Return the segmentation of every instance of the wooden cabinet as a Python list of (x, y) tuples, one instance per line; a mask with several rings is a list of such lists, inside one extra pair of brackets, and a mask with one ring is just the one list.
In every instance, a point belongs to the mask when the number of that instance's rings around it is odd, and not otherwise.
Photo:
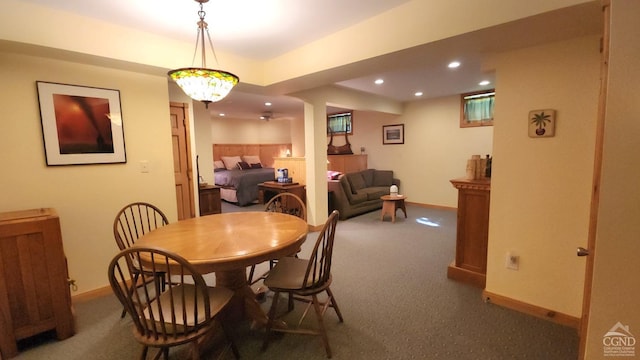
[(341, 172), (342, 173), (351, 173), (356, 172), (367, 169), (367, 157), (366, 153), (361, 155), (328, 155), (327, 157), (329, 162), (328, 166), (328, 170)]
[(289, 177), (293, 179), (293, 181), (298, 183), (302, 185), (306, 185), (306, 165), (304, 157), (274, 157), (274, 163), (273, 167), (277, 170), (279, 168), (287, 168)]
[(488, 231), (490, 196), (490, 179), (473, 180), (457, 179), (450, 181), (459, 192), (458, 198), (457, 221), (456, 255), (455, 260), (448, 268), (447, 274), (449, 278), (465, 282), (481, 288), (485, 288), (486, 278)]
[(17, 341), (50, 330), (55, 330), (57, 338), (61, 340), (74, 335), (74, 322), (65, 256), (63, 250), (59, 219), (54, 209), (35, 209), (29, 210), (0, 213), (0, 358), (7, 359), (18, 354)]
[(201, 186), (199, 189), (199, 202), (200, 216), (203, 216), (213, 214), (217, 214), (221, 213), (221, 202), (220, 187), (216, 186), (206, 185), (208, 186)]

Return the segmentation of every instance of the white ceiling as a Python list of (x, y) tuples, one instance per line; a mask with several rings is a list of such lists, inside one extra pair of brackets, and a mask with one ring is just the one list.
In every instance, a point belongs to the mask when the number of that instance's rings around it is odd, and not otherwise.
[[(489, 54), (582, 35), (600, 32), (602, 27), (598, 0), (590, 4), (582, 5), (463, 35), (350, 65), (348, 69), (322, 75), (330, 83), (402, 101), (416, 101), (415, 91), (423, 91), (423, 98), (443, 96), (479, 90), (484, 88), (477, 83), (482, 80), (494, 82), (494, 73), (483, 73), (481, 66), (484, 57)], [(216, 49), (250, 58), (263, 60), (275, 57), (409, 1), (404, 0), (210, 0), (204, 7), (209, 28)], [(20, 0), (89, 16), (100, 20), (140, 29), (176, 39), (195, 42), (198, 4), (191, 0)], [(255, 119), (266, 110), (273, 111), (273, 119), (288, 119), (302, 116), (302, 103), (295, 99), (277, 94), (282, 91), (239, 85), (226, 99), (208, 106), (214, 115), (224, 111), (229, 117)], [(458, 60), (463, 64), (455, 71), (445, 67), (451, 60)], [(385, 80), (384, 85), (376, 85), (372, 82), (379, 77)], [(274, 104), (271, 108), (264, 107), (267, 100)], [(319, 83), (316, 75), (314, 80), (317, 86), (328, 85)]]

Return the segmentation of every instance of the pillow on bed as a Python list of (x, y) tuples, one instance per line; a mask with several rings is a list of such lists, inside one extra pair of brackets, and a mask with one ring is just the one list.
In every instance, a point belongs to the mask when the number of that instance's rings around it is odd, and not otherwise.
[(249, 168), (251, 168), (249, 164), (248, 163), (244, 161), (241, 161), (237, 163), (237, 168), (241, 170), (251, 169)]
[(242, 161), (240, 157), (241, 156), (221, 156), (221, 160), (222, 160), (226, 169), (229, 170), (237, 169), (237, 164)]
[(224, 165), (223, 161), (219, 160), (218, 161), (214, 161), (214, 170), (217, 169), (225, 169), (225, 165)]
[(261, 163), (251, 163), (250, 166), (253, 170), (254, 169), (262, 168), (262, 167)]
[(253, 164), (260, 163), (261, 165), (261, 161), (259, 157), (260, 156), (254, 155), (256, 156), (248, 155), (243, 155), (242, 158), (242, 160), (249, 164)]

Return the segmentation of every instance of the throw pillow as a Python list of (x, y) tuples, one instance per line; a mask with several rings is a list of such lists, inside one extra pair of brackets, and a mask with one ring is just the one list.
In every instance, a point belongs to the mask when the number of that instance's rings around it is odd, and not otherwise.
[(241, 161), (237, 163), (237, 168), (241, 170), (243, 170), (250, 169), (251, 167), (247, 162)]
[(261, 161), (259, 156), (255, 155), (243, 155), (241, 159), (249, 164), (254, 164), (258, 163), (261, 164)]
[(361, 171), (362, 176), (365, 181), (366, 186), (364, 187), (371, 187), (373, 184), (373, 180), (374, 174), (376, 170), (372, 169), (366, 169)]
[(250, 166), (253, 169), (262, 168), (262, 167), (261, 163), (251, 163)]
[(374, 174), (373, 183), (374, 186), (391, 186), (393, 182), (393, 171), (387, 170), (376, 170)]
[(327, 176), (328, 180), (337, 180), (342, 174), (341, 172), (335, 171), (329, 171), (331, 170), (327, 171)]
[(229, 170), (237, 169), (237, 163), (242, 161), (240, 157), (241, 156), (221, 156), (221, 160), (222, 160), (224, 164), (226, 169)]
[(352, 192), (353, 194), (357, 194), (357, 191), (366, 187), (366, 184), (364, 178), (363, 178), (361, 173), (352, 173), (346, 175), (349, 182), (351, 186)]

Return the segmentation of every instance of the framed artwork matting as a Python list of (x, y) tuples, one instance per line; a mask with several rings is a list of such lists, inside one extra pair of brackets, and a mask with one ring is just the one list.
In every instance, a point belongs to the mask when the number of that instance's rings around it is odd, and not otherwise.
[(63, 165), (126, 163), (126, 157), (120, 99), (120, 94), (118, 90), (36, 81), (46, 161), (48, 166)]

